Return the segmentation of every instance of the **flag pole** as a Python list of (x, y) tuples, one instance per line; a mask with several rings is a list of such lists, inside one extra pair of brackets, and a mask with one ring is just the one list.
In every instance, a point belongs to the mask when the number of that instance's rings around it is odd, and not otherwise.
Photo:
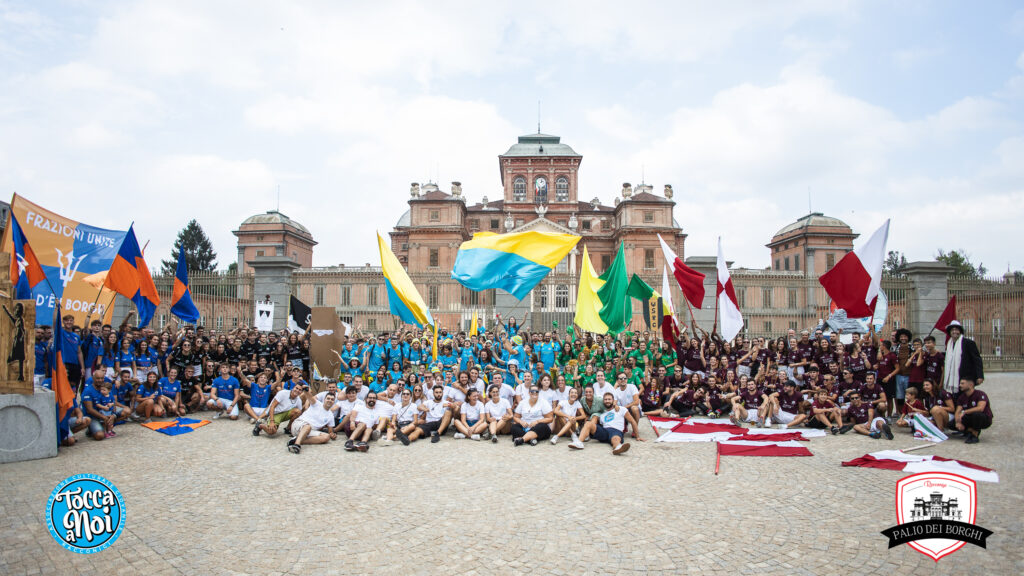
[(720, 458), (721, 454), (720, 451), (720, 444), (716, 441), (716, 461), (714, 473), (716, 476), (719, 474), (720, 464)]

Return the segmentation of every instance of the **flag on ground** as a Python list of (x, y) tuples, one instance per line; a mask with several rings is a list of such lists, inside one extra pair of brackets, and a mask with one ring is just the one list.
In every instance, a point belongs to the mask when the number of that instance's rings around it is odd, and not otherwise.
[(600, 313), (602, 303), (597, 290), (604, 285), (604, 281), (597, 276), (591, 264), (586, 245), (583, 253), (578, 290), (574, 323), (583, 330), (600, 334), (608, 333), (608, 328), (601, 318)]
[(149, 324), (157, 307), (160, 303), (160, 299), (132, 226), (127, 232), (104, 280), (104, 286), (130, 299), (136, 306), (139, 318), (139, 327), (144, 327)]
[(288, 322), (288, 329), (292, 332), (305, 332), (309, 327), (311, 323), (311, 308), (305, 304), (293, 295), (290, 296)]
[(620, 243), (617, 254), (609, 268), (599, 278), (605, 282), (596, 292), (602, 303), (600, 313), (601, 319), (607, 327), (610, 334), (617, 334), (625, 329), (629, 324), (632, 318), (631, 300), (627, 295), (629, 281), (624, 252), (624, 243)]
[(41, 282), (47, 280), (46, 275), (34, 251), (30, 245), (13, 212), (10, 213), (11, 236), (14, 250), (10, 262), (10, 278), (14, 286), (14, 299), (34, 299), (32, 289)]
[(870, 236), (867, 242), (844, 256), (834, 267), (818, 278), (820, 283), (838, 307), (845, 310), (849, 318), (872, 317), (879, 292), (890, 221), (886, 220), (884, 224)]
[(536, 231), (499, 234), (491, 232), (477, 232), (470, 241), (461, 243), (452, 272), (452, 277), (471, 290), (478, 291), (499, 288), (508, 292), (521, 301), (573, 248), (580, 241), (580, 236)]
[(76, 394), (70, 384), (63, 358), (63, 343), (65, 342), (64, 331), (58, 314), (53, 324), (53, 345), (50, 352), (51, 387), (55, 394), (55, 401), (58, 407), (58, 422), (62, 421), (74, 404)]
[(718, 305), (718, 312), (720, 319), (720, 333), (725, 341), (731, 341), (743, 328), (743, 320), (735, 290), (728, 270), (728, 266), (723, 252), (721, 239), (719, 236), (717, 264), (717, 287), (716, 294)]
[(390, 312), (404, 322), (422, 327), (435, 324), (427, 306), (413, 283), (382, 235), (378, 232), (378, 243), (383, 275), (388, 296)]
[(920, 414), (915, 413), (912, 417), (914, 437), (936, 443), (949, 439), (940, 429), (938, 429), (930, 419)]
[(179, 253), (172, 293), (172, 302), (171, 313), (186, 322), (194, 324), (198, 323), (200, 319), (200, 315), (198, 310), (191, 297), (188, 278), (186, 257), (183, 249), (179, 249)]
[(871, 453), (842, 463), (842, 466), (863, 467), (901, 471), (909, 473), (934, 472), (951, 472), (978, 481), (998, 483), (999, 479), (996, 471), (965, 461), (950, 459), (932, 455), (920, 455), (908, 454), (899, 450), (885, 450), (879, 452)]
[(810, 450), (796, 441), (774, 442), (765, 442), (742, 440), (730, 440), (716, 443), (719, 456), (751, 456), (774, 457), (809, 456), (814, 456)]
[(687, 266), (682, 260), (662, 238), (659, 233), (658, 237), (667, 264), (672, 270), (673, 275), (679, 284), (686, 300), (694, 307), (700, 309), (705, 295), (704, 281), (705, 275)]
[(800, 438), (807, 439), (826, 436), (824, 430), (805, 428), (790, 430), (781, 430), (773, 428), (747, 428), (733, 425), (728, 419), (695, 418), (677, 419), (659, 418), (657, 423), (652, 418), (652, 424), (656, 429), (667, 430), (657, 438), (656, 442), (702, 442), (740, 440), (754, 440), (780, 442), (797, 439), (792, 434), (799, 434)]

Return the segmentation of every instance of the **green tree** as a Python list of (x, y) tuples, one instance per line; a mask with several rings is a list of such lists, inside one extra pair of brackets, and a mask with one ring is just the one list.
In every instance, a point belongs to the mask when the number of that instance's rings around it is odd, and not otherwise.
[(889, 251), (883, 266), (883, 272), (891, 275), (902, 274), (904, 269), (908, 263), (904, 253), (897, 251)]
[(963, 250), (952, 250), (948, 252), (940, 249), (935, 259), (954, 269), (954, 275), (963, 276), (974, 279), (979, 279), (984, 277), (987, 272), (987, 268), (981, 263), (976, 266), (971, 262), (970, 255)]
[(195, 271), (206, 272), (211, 272), (215, 270), (217, 264), (216, 260), (217, 256), (209, 239), (197, 221), (193, 218), (179, 233), (172, 250), (171, 259), (162, 261), (162, 274), (167, 275), (173, 275), (176, 270), (179, 251), (184, 250), (187, 267), (190, 273)]

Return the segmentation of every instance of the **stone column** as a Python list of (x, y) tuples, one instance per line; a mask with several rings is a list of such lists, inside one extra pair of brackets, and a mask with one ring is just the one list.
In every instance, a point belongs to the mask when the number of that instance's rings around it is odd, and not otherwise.
[(936, 321), (942, 313), (949, 301), (948, 278), (953, 269), (940, 262), (932, 261), (910, 262), (903, 270), (911, 285), (911, 291), (908, 295), (907, 326), (915, 336), (925, 337), (931, 331)]
[[(717, 271), (717, 257), (709, 256), (693, 256), (685, 259), (685, 264), (696, 271), (705, 275), (704, 285), (705, 295), (701, 309), (693, 308), (693, 314), (698, 326), (710, 333), (714, 324), (716, 307)], [(678, 320), (689, 328), (690, 324), (689, 312), (686, 310), (687, 304), (685, 300), (676, 303), (676, 308), (680, 310)]]
[(275, 302), (273, 327), (275, 331), (286, 327), (290, 297), (292, 293), (292, 273), (302, 266), (285, 256), (266, 256), (253, 258), (245, 263), (253, 270), (254, 275), (253, 284), (253, 298), (261, 300), (269, 296), (270, 301)]

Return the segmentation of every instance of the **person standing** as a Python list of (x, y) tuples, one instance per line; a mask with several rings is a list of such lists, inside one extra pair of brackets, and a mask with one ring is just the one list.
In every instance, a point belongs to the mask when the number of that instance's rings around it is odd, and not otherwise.
[(959, 394), (961, 390), (960, 382), (965, 379), (973, 381), (974, 386), (980, 385), (984, 382), (983, 361), (978, 348), (975, 342), (963, 335), (963, 327), (959, 321), (953, 319), (945, 330), (949, 338), (946, 345), (943, 375), (943, 388), (955, 396)]

